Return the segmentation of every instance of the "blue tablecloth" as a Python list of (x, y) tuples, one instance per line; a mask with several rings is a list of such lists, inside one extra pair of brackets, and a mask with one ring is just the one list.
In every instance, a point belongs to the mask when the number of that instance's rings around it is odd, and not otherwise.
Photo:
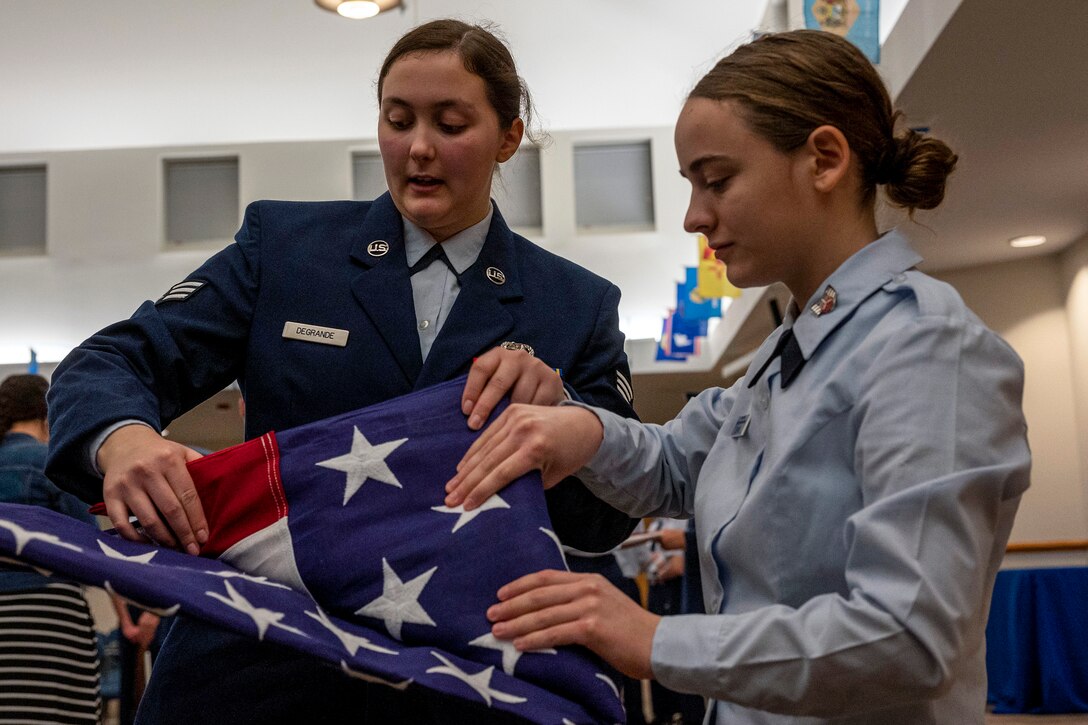
[(1006, 570), (998, 572), (986, 634), (989, 687), (988, 699), (996, 713), (1055, 713), (1088, 712), (1088, 567)]

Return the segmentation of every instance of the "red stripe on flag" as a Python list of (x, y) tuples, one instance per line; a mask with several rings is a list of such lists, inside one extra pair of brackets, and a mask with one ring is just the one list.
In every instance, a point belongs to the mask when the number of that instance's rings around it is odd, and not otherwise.
[(274, 433), (270, 432), (261, 437), (190, 462), (188, 468), (196, 486), (209, 526), (209, 539), (200, 552), (202, 556), (217, 557), (239, 541), (275, 523), (288, 514), (288, 507), (279, 472), (279, 452)]

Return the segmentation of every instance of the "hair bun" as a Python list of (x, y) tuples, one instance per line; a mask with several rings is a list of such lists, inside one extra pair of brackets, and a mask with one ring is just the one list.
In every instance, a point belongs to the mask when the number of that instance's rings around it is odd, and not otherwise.
[(875, 171), (875, 182), (885, 186), (885, 192), (892, 203), (910, 209), (932, 209), (939, 205), (944, 197), (947, 178), (954, 170), (958, 157), (944, 142), (913, 129), (908, 129), (893, 138), (880, 158)]

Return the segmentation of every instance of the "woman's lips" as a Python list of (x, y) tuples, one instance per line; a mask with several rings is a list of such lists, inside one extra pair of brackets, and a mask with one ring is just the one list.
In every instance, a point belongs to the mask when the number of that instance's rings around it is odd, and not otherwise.
[(434, 177), (426, 176), (412, 176), (407, 178), (409, 183), (412, 187), (427, 188), (435, 188), (443, 183), (441, 180)]
[(715, 257), (721, 261), (725, 261), (724, 258), (733, 247), (733, 243), (726, 243), (721, 245), (712, 247)]

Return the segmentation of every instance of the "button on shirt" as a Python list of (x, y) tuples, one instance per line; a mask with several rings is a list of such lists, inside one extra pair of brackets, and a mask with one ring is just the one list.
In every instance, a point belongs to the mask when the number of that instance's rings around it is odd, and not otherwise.
[[(785, 391), (780, 386), (781, 360), (773, 360), (751, 389), (747, 377), (728, 389), (708, 389), (687, 404), (676, 419), (663, 426), (641, 425), (593, 408), (604, 424), (604, 442), (589, 466), (578, 474), (597, 495), (633, 516), (695, 516), (704, 599), (709, 615), (666, 617), (655, 632), (651, 660), (654, 674), (666, 687), (713, 696), (711, 723), (983, 723), (986, 690), (984, 632), (990, 595), (1020, 497), (1028, 485), (1030, 460), (1021, 405), (1024, 369), (1016, 353), (972, 314), (952, 288), (913, 269), (920, 259), (901, 235), (892, 231), (851, 256), (827, 281), (839, 293), (836, 308), (820, 316), (794, 304), (783, 328), (792, 327), (807, 363)], [(747, 374), (753, 377), (773, 351), (782, 328), (761, 345)]]
[[(437, 261), (412, 275), (411, 279), (421, 354), (425, 361), (443, 324), (451, 311), (460, 289), (458, 278), (443, 262)], [(474, 264), (482, 249), (492, 221), (493, 207), (482, 221), (450, 237), (441, 243), (447, 257), (459, 276)], [(409, 268), (423, 257), (436, 242), (431, 235), (405, 218), (403, 224), (407, 261)]]

